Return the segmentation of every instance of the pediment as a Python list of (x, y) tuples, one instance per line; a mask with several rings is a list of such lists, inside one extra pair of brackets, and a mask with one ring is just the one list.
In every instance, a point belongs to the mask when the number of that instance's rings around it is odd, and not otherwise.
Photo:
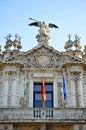
[(23, 52), (18, 54), (14, 57), (8, 59), (8, 62), (11, 63), (11, 62), (14, 63), (16, 62), (21, 64), (27, 67), (28, 68), (43, 68), (41, 69), (46, 68), (59, 68), (59, 67), (61, 68), (63, 64), (72, 63), (82, 63), (82, 60), (78, 58), (73, 56), (66, 53), (63, 53), (56, 50), (52, 47), (48, 45), (39, 45), (41, 46), (37, 46), (30, 50), (26, 52)]
[[(25, 55), (27, 57), (26, 60), (26, 64), (28, 64), (29, 66), (32, 65), (32, 67), (35, 67), (40, 68), (38, 67), (43, 68), (49, 67), (47, 68), (54, 67), (58, 67), (58, 64), (56, 62), (56, 58), (57, 60), (60, 56), (61, 54), (62, 53), (49, 46), (44, 46), (46, 45), (42, 46), (44, 45), (33, 48), (31, 51), (26, 52)], [(29, 64), (30, 62), (30, 65)]]

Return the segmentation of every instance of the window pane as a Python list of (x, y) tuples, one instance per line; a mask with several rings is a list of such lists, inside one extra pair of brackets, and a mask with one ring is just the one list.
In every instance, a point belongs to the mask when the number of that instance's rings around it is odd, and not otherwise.
[(37, 108), (42, 107), (42, 101), (35, 101), (35, 105), (34, 103), (35, 107), (39, 107)]
[(45, 105), (46, 103), (46, 107), (50, 107), (51, 109), (52, 105), (52, 101), (46, 101)]
[(46, 91), (52, 91), (53, 89), (52, 84), (46, 84)]
[(34, 91), (39, 91), (40, 93), (41, 89), (41, 84), (34, 84)]
[(47, 96), (47, 100), (52, 100), (52, 93), (47, 93), (46, 98)]
[(37, 93), (35, 95), (35, 100), (42, 100), (42, 98), (41, 94)]

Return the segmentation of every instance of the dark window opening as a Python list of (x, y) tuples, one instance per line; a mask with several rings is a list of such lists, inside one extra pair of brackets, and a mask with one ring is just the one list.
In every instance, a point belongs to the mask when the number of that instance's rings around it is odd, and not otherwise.
[[(33, 95), (34, 97), (33, 96), (34, 102), (33, 100), (33, 105), (36, 109), (36, 106), (38, 108), (42, 107), (42, 83), (34, 83), (34, 91)], [(53, 83), (45, 83), (45, 87), (46, 95), (45, 107), (52, 108), (53, 106)]]

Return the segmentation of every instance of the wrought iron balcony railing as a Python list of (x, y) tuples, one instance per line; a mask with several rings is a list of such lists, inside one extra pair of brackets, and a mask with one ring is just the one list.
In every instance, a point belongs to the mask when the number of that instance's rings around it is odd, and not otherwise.
[(79, 123), (79, 121), (86, 122), (86, 108), (0, 108), (0, 121), (3, 122), (10, 122), (8, 121), (17, 122), (33, 122), (31, 121), (35, 122), (39, 122), (39, 119), (41, 123), (43, 121), (48, 122), (61, 122), (59, 121), (63, 122), (61, 121), (66, 122), (70, 122), (70, 121), (74, 122), (78, 121)]

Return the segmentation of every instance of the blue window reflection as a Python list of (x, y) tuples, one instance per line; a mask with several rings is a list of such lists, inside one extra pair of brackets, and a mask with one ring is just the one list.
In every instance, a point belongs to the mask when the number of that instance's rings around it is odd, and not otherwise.
[[(42, 83), (34, 83), (34, 96), (33, 94), (34, 98), (34, 103), (33, 101), (34, 105), (33, 103), (34, 107), (39, 107), (37, 108), (42, 107)], [(45, 107), (50, 107), (48, 108), (53, 107), (53, 84), (51, 83), (46, 83), (45, 86), (46, 94), (46, 98)]]

